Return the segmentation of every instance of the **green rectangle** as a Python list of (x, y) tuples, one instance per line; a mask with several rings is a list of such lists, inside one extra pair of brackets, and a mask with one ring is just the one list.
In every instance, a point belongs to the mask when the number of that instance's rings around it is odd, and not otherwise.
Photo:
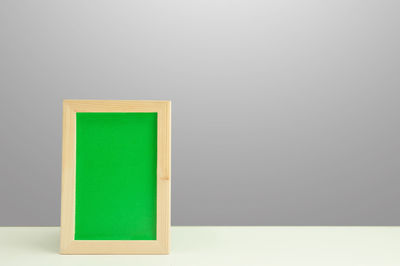
[(75, 240), (156, 240), (157, 166), (157, 113), (95, 113), (77, 112), (76, 117), (76, 183)]

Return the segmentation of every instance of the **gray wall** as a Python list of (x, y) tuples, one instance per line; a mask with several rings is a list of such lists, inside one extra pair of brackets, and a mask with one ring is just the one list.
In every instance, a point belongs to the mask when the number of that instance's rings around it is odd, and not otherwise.
[(63, 98), (102, 99), (169, 99), (173, 101), (173, 149), (172, 224), (177, 225), (400, 225), (400, 72), (400, 2), (381, 0), (362, 1), (350, 0), (316, 1), (278, 0), (272, 1), (230, 0), (119, 0), (97, 1), (67, 0), (59, 1), (47, 0), (27, 1), (1, 0), (0, 8), (0, 225), (59, 225), (60, 206), (61, 136), (61, 103)]

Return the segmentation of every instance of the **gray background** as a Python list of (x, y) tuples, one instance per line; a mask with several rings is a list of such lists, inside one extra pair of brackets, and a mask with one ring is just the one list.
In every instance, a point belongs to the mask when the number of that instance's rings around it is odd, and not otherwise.
[(59, 225), (60, 198), (62, 99), (169, 99), (173, 101), (172, 224), (177, 225), (400, 225), (399, 194), (400, 154), (400, 50), (400, 1), (375, 0), (371, 1), (341, 0), (326, 1), (296, 0), (257, 1), (253, 0), (117, 0), (99, 1), (65, 0), (61, 1), (47, 0), (27, 1), (1, 0), (0, 8), (0, 225)]

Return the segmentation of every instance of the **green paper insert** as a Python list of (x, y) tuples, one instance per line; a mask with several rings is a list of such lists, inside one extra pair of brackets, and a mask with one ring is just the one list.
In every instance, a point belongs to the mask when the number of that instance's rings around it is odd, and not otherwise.
[(76, 117), (76, 193), (75, 226), (75, 240), (156, 240), (157, 202), (157, 113), (95, 113), (77, 112)]

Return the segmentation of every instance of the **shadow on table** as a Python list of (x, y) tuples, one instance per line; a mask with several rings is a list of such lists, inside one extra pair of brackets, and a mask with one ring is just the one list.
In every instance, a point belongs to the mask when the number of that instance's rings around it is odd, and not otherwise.
[(9, 248), (14, 249), (14, 248), (19, 250), (23, 249), (29, 251), (37, 252), (54, 253), (52, 254), (59, 253), (59, 227), (46, 228), (44, 231), (42, 227), (27, 227), (17, 228), (18, 227), (11, 229), (19, 232), (17, 233), (11, 233), (3, 236), (10, 239), (6, 239), (9, 244)]
[(45, 252), (55, 253), (59, 253), (60, 234), (59, 229), (60, 228), (55, 228), (55, 230), (52, 230), (48, 232), (43, 232), (42, 236), (40, 239), (36, 239), (35, 243), (37, 246), (37, 248)]

